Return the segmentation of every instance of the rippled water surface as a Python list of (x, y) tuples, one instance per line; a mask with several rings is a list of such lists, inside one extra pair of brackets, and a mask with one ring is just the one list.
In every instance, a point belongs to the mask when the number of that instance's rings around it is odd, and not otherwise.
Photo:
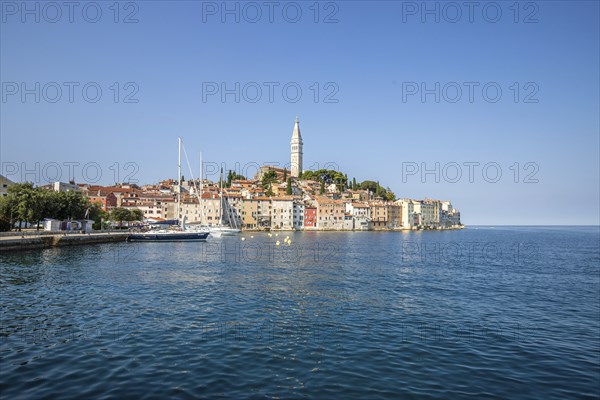
[[(600, 388), (600, 235), (598, 227), (474, 227), (460, 231), (408, 233), (286, 233), (271, 237), (261, 233), (217, 239), (204, 243), (125, 243), (64, 248), (0, 255), (0, 394), (2, 398), (340, 398), (544, 398), (598, 398)], [(289, 234), (291, 246), (283, 241)]]

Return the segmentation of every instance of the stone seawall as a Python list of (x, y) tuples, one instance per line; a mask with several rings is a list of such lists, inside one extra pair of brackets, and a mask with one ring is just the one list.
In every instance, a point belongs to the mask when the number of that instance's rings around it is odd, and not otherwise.
[(464, 224), (459, 226), (440, 227), (432, 228), (433, 227), (419, 228), (415, 227), (409, 228), (405, 228), (401, 227), (397, 228), (388, 228), (366, 229), (353, 229), (319, 228), (312, 228), (312, 227), (301, 229), (283, 229), (267, 228), (269, 229), (261, 228), (242, 228), (242, 232), (391, 232), (414, 231), (433, 231), (456, 230), (465, 229)]
[(15, 251), (19, 251), (35, 249), (77, 245), (117, 242), (122, 242), (126, 240), (128, 233), (119, 232), (117, 233), (107, 233), (75, 234), (36, 235), (14, 236), (8, 236), (0, 237), (0, 252)]

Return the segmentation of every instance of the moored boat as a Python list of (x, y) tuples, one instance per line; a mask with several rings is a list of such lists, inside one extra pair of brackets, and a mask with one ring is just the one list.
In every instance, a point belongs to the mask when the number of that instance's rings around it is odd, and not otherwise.
[(127, 239), (130, 242), (159, 242), (182, 241), (205, 241), (210, 233), (208, 232), (180, 231), (153, 231), (147, 232), (130, 234)]
[[(158, 242), (205, 241), (210, 233), (206, 230), (186, 229), (185, 222), (185, 215), (182, 219), (180, 214), (181, 206), (181, 143), (181, 137), (178, 140), (179, 149), (178, 160), (178, 171), (179, 181), (177, 189), (177, 208), (176, 215), (177, 219), (175, 222), (178, 226), (175, 228), (167, 230), (151, 230), (144, 232), (130, 234), (127, 238), (127, 241), (132, 242)], [(182, 221), (178, 221), (180, 217)]]

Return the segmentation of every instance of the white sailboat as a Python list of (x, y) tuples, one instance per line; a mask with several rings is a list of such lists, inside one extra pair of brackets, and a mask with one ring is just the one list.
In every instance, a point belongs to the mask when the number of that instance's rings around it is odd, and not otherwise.
[(178, 140), (179, 149), (178, 158), (178, 182), (177, 205), (177, 218), (178, 224), (177, 229), (152, 231), (137, 233), (132, 234), (128, 236), (127, 240), (131, 242), (159, 242), (200, 241), (205, 241), (210, 233), (206, 231), (190, 230), (185, 228), (185, 216), (180, 221), (181, 199), (181, 186), (182, 182), (181, 175), (181, 137)]
[[(236, 227), (232, 227), (223, 223), (223, 210), (224, 204), (223, 185), (223, 181), (222, 170), (221, 168), (220, 190), (220, 194), (219, 221), (218, 225), (213, 226), (209, 228), (211, 236), (217, 237), (224, 236), (232, 236), (239, 235), (242, 231)], [(235, 225), (235, 218), (231, 218), (231, 214), (228, 208), (228, 220), (233, 222)]]

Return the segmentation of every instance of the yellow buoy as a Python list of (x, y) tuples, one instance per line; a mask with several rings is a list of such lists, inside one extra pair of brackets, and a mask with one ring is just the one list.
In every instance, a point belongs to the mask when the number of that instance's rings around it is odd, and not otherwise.
[(280, 245), (280, 241), (277, 241), (276, 244), (276, 246), (279, 246)]
[(251, 234), (250, 238), (254, 238), (253, 234), (252, 236)]
[(278, 234), (278, 233), (276, 233), (275, 235), (277, 238)]
[(270, 233), (267, 234), (269, 235), (267, 236), (272, 237), (272, 234)]
[(243, 237), (240, 239), (243, 241), (246, 239)]

